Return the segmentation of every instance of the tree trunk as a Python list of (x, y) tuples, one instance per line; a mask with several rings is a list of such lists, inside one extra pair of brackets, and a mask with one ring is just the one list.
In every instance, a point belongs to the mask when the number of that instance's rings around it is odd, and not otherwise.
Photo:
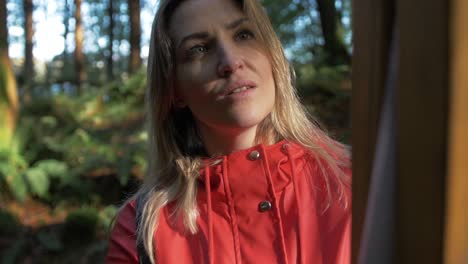
[(114, 32), (114, 15), (113, 0), (109, 0), (108, 7), (109, 27), (109, 44), (108, 48), (107, 65), (107, 76), (109, 81), (113, 80), (113, 52)]
[(132, 73), (139, 69), (141, 65), (140, 48), (140, 37), (141, 33), (140, 16), (140, 4), (139, 0), (128, 0), (128, 6), (130, 21), (130, 55), (128, 69), (128, 73)]
[(10, 143), (13, 136), (18, 116), (18, 100), (16, 82), (14, 74), (11, 67), (8, 51), (7, 19), (6, 4), (6, 0), (0, 0), (0, 149), (7, 148)]
[[(68, 49), (67, 38), (70, 30), (69, 29), (70, 11), (69, 2), (68, 0), (64, 0), (63, 18), (64, 30), (64, 36), (63, 34), (64, 42), (64, 48), (62, 56), (63, 57), (63, 61), (62, 72), (65, 73), (66, 71), (65, 72), (66, 66), (67, 68), (69, 64), (68, 61)], [(66, 81), (69, 81), (67, 77), (68, 75), (63, 74), (60, 78), (62, 92), (65, 92), (65, 85)]]
[(74, 54), (75, 64), (75, 68), (77, 91), (79, 95), (82, 83), (85, 79), (86, 75), (85, 76), (84, 61), (83, 46), (84, 36), (82, 24), (81, 10), (81, 6), (82, 0), (74, 0), (75, 6), (75, 49)]
[(33, 4), (32, 0), (23, 0), (24, 18), (25, 40), (25, 58), (24, 69), (23, 73), (25, 82), (24, 89), (24, 102), (28, 103), (31, 102), (31, 92), (33, 84), (34, 72), (33, 49)]
[(346, 49), (342, 36), (340, 36), (339, 31), (341, 25), (341, 21), (339, 21), (338, 14), (336, 9), (334, 0), (317, 0), (317, 8), (320, 15), (321, 26), (325, 43), (325, 46), (324, 46), (327, 58), (327, 62), (333, 65), (346, 64), (350, 64), (351, 60), (350, 55)]
[(0, 0), (0, 50), (5, 53), (7, 57), (9, 56), (8, 51), (8, 36), (7, 21), (6, 2), (8, 0)]
[(66, 59), (67, 51), (67, 38), (69, 31), (69, 24), (70, 12), (68, 2), (68, 0), (64, 0), (63, 20), (64, 28), (64, 36), (63, 34), (64, 40), (64, 49), (63, 54), (64, 60)]

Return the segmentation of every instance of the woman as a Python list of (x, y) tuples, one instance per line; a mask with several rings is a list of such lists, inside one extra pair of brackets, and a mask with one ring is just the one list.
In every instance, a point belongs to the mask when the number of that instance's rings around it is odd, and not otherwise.
[(292, 85), (291, 72), (280, 43), (263, 9), (256, 0), (235, 1), (231, 0), (161, 0), (153, 26), (148, 71), (147, 109), (149, 118), (150, 149), (148, 174), (142, 187), (121, 209), (112, 232), (107, 259), (107, 263), (137, 263), (146, 256), (151, 263), (350, 263), (350, 165), (348, 152), (344, 146), (332, 140), (307, 118)]

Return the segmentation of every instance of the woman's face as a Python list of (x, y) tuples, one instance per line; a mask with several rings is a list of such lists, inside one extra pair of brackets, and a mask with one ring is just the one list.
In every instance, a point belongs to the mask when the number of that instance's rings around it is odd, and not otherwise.
[(232, 0), (189, 0), (182, 3), (176, 10), (170, 20), (170, 35), (173, 40), (176, 54), (176, 105), (190, 108), (196, 120), (198, 126), (202, 126), (202, 132), (207, 129), (215, 133), (235, 133), (242, 130), (255, 128), (272, 111), (275, 99), (275, 86), (270, 62), (253, 26)]

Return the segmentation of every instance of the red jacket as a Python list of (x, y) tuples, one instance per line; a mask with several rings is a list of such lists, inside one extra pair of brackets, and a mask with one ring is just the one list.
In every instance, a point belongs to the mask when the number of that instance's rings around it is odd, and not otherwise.
[[(284, 263), (345, 264), (350, 263), (351, 216), (350, 205), (346, 207), (335, 198), (326, 211), (321, 213), (328, 196), (315, 159), (300, 146), (283, 141), (271, 146), (260, 145), (224, 156), (219, 164), (202, 169), (197, 197), (200, 215), (197, 221), (199, 229), (195, 236), (185, 231), (181, 220), (174, 223), (169, 218), (170, 206), (163, 208), (157, 230), (154, 236), (156, 260), (160, 264), (217, 263), (229, 264), (240, 263)], [(135, 201), (126, 205), (118, 216), (110, 238), (107, 263), (139, 263), (135, 240)], [(351, 202), (350, 189), (345, 191), (349, 203)]]

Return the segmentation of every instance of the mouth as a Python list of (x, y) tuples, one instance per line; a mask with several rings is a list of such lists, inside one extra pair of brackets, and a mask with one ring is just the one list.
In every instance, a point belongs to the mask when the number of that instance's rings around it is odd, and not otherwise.
[(225, 96), (227, 96), (235, 94), (244, 92), (248, 90), (256, 88), (256, 84), (254, 82), (248, 81), (239, 81), (228, 85), (225, 89), (224, 93), (222, 94)]
[(253, 89), (255, 87), (249, 86), (244, 86), (237, 88), (227, 93), (227, 95), (231, 95), (237, 93), (239, 93), (245, 91), (249, 89)]

